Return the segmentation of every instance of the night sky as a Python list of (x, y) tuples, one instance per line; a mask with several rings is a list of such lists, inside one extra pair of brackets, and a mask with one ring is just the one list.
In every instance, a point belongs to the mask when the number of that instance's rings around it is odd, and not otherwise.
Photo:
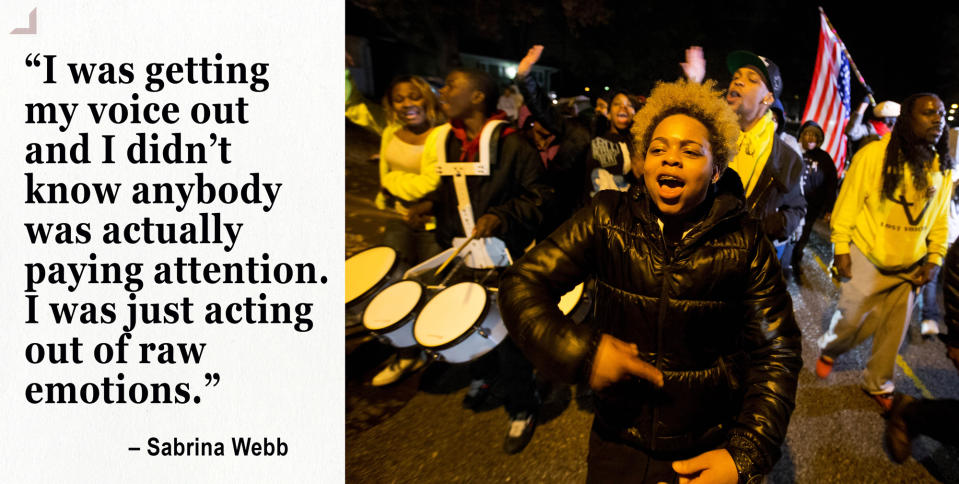
[[(437, 44), (455, 45), (455, 51), (519, 60), (533, 43), (547, 46), (540, 64), (561, 69), (553, 78), (553, 86), (560, 96), (582, 94), (584, 85), (624, 87), (638, 93), (647, 93), (657, 80), (674, 80), (682, 74), (679, 64), (688, 45), (703, 45), (707, 62), (707, 76), (726, 86), (730, 77), (725, 68), (726, 53), (742, 48), (769, 57), (780, 66), (784, 82), (783, 100), (790, 112), (802, 110), (813, 72), (819, 33), (818, 8), (821, 4), (878, 100), (891, 99), (899, 101), (914, 92), (929, 91), (939, 94), (948, 105), (959, 100), (959, 3), (947, 2), (948, 8), (921, 2), (902, 2), (895, 13), (875, 5), (864, 7), (862, 2), (810, 2), (775, 0), (759, 2), (648, 2), (601, 0), (530, 1), (517, 6), (500, 0), (464, 0), (457, 2), (370, 0), (347, 0), (346, 33), (375, 39), (372, 58), (377, 62), (377, 46), (384, 43), (436, 59)], [(442, 76), (442, 62), (427, 66), (416, 64), (415, 73)], [(866, 93), (853, 77), (853, 108)], [(430, 31), (443, 30), (444, 36), (430, 36)], [(404, 67), (393, 62), (393, 70)]]

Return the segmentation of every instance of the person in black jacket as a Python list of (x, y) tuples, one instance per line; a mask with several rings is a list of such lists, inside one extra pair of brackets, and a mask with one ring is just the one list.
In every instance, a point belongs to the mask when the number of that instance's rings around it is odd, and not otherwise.
[[(787, 146), (775, 133), (776, 127), (770, 108), (781, 93), (783, 84), (778, 66), (767, 58), (745, 51), (734, 51), (727, 56), (726, 63), (732, 78), (725, 96), (727, 102), (737, 115), (741, 133), (737, 142), (739, 148), (736, 157), (730, 160), (730, 168), (737, 172), (743, 183), (750, 213), (760, 220), (764, 231), (777, 249), (777, 257), (781, 259), (789, 238), (797, 229), (805, 214), (806, 202), (801, 191), (803, 164), (799, 154)], [(701, 82), (705, 75), (705, 62), (701, 48), (693, 47), (686, 51), (687, 62), (682, 64), (686, 77), (695, 82)]]
[(805, 166), (803, 178), (803, 190), (807, 205), (806, 215), (800, 238), (796, 244), (791, 257), (792, 274), (798, 284), (800, 284), (802, 255), (816, 220), (824, 214), (830, 215), (836, 199), (838, 178), (836, 167), (830, 155), (820, 148), (824, 138), (824, 133), (820, 126), (814, 121), (805, 121), (800, 130), (800, 143), (803, 150), (803, 159)]
[[(801, 337), (776, 255), (759, 222), (749, 217), (740, 178), (726, 167), (736, 148), (736, 118), (709, 82), (703, 85), (681, 81), (657, 86), (634, 121), (633, 134), (637, 152), (644, 155), (640, 180), (626, 193), (611, 191), (598, 194), (593, 201), (506, 271), (500, 283), (500, 309), (512, 338), (541, 372), (567, 382), (587, 383), (598, 392), (589, 453), (587, 482), (675, 482), (677, 477), (712, 476), (711, 482), (750, 482), (769, 472), (779, 456), (794, 401), (801, 361)], [(555, 306), (561, 295), (588, 277), (596, 277), (595, 311), (590, 324), (575, 324)]]
[(530, 128), (538, 133), (537, 144), (546, 167), (546, 182), (555, 190), (554, 203), (544, 214), (544, 219), (538, 230), (536, 239), (541, 240), (550, 233), (582, 206), (586, 198), (586, 165), (591, 147), (591, 138), (589, 130), (579, 118), (566, 118), (554, 108), (548, 96), (529, 73), (542, 54), (543, 46), (537, 45), (532, 47), (518, 65), (516, 75), (514, 80), (525, 100), (533, 126)]
[[(633, 117), (641, 101), (624, 89), (615, 89), (609, 99), (607, 116), (594, 116), (590, 131), (592, 139), (583, 140), (583, 131), (580, 127), (581, 120), (556, 115), (545, 95), (532, 77), (527, 75), (532, 67), (539, 59), (544, 49), (543, 45), (533, 45), (518, 66), (515, 81), (527, 102), (527, 106), (534, 118), (547, 124), (547, 129), (554, 134), (565, 137), (567, 141), (565, 150), (572, 158), (563, 159), (564, 170), (568, 165), (564, 175), (576, 178), (564, 180), (562, 188), (566, 194), (559, 196), (560, 210), (566, 210), (571, 202), (578, 208), (586, 204), (590, 197), (603, 190), (610, 189), (625, 191), (635, 179), (632, 168), (632, 146), (630, 132)], [(579, 184), (579, 188), (573, 187), (574, 182)], [(585, 152), (582, 145), (585, 140)]]

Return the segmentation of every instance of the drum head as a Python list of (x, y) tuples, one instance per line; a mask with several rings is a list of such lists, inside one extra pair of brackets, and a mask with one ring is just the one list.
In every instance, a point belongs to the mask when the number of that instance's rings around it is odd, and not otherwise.
[(469, 330), (484, 314), (487, 307), (488, 298), (485, 286), (472, 282), (462, 282), (445, 289), (432, 298), (423, 308), (416, 320), (414, 328), (414, 336), (417, 342), (423, 346), (435, 348), (454, 341)]
[(421, 299), (423, 288), (419, 282), (410, 280), (404, 280), (388, 286), (380, 292), (370, 301), (363, 314), (363, 323), (366, 328), (373, 331), (381, 330), (406, 319), (413, 311)]
[(577, 305), (583, 293), (584, 283), (580, 283), (570, 291), (562, 296), (558, 304), (559, 309), (563, 312), (564, 315), (569, 315)]
[(345, 263), (345, 303), (349, 304), (372, 289), (391, 272), (396, 261), (397, 255), (396, 251), (390, 247), (380, 246), (365, 250), (347, 259)]

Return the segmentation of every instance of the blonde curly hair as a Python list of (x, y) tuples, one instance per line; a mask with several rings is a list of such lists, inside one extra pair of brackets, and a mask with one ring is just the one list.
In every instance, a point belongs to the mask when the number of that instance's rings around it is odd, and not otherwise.
[(672, 83), (658, 82), (651, 93), (642, 109), (637, 112), (633, 119), (632, 133), (634, 145), (640, 157), (644, 158), (656, 126), (666, 117), (677, 114), (683, 114), (698, 120), (707, 128), (713, 161), (722, 172), (737, 152), (737, 140), (740, 132), (737, 116), (722, 97), (721, 91), (715, 89), (716, 82), (712, 80), (699, 84), (682, 79)]

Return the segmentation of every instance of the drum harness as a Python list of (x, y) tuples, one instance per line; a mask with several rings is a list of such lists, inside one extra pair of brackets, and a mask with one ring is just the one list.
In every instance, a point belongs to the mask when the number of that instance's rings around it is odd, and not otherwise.
[[(437, 128), (439, 132), (436, 139), (437, 163), (437, 171), (440, 176), (452, 176), (458, 205), (458, 213), (466, 236), (472, 232), (475, 226), (475, 220), (468, 189), (466, 176), (490, 176), (490, 165), (495, 163), (494, 159), (491, 164), (491, 158), (497, 155), (491, 152), (490, 147), (494, 132), (499, 132), (500, 125), (507, 124), (505, 120), (494, 120), (487, 123), (483, 128), (480, 134), (479, 151), (479, 162), (448, 162), (446, 158), (446, 143), (452, 126), (448, 123)], [(469, 246), (469, 251), (476, 255), (487, 252), (483, 240), (473, 240)], [(507, 250), (506, 255), (511, 264), (511, 259)]]

